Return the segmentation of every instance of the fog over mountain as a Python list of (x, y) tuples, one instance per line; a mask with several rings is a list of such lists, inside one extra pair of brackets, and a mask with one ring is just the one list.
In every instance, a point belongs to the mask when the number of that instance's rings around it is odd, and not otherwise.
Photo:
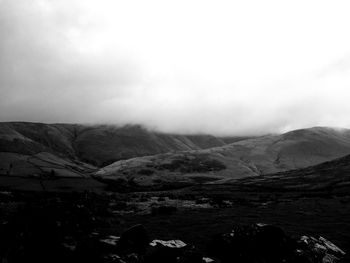
[(243, 1), (214, 3), (210, 1), (139, 1), (15, 0), (0, 0), (0, 121), (19, 121), (79, 123), (139, 124), (165, 132), (186, 133), (208, 133), (218, 135), (245, 135), (273, 133), (314, 126), (327, 126), (350, 127), (349, 85), (350, 81), (350, 36), (347, 32), (350, 22), (349, 5), (347, 1)]

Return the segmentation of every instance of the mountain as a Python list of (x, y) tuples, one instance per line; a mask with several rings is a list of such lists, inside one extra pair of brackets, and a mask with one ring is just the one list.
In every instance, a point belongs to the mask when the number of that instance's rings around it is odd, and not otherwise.
[(72, 127), (65, 125), (51, 125), (36, 123), (0, 123), (0, 155), (1, 159), (0, 166), (0, 175), (17, 176), (51, 177), (55, 176), (64, 177), (84, 177), (87, 174), (92, 172), (97, 169), (93, 166), (80, 161), (75, 155), (75, 150), (72, 143), (74, 139), (74, 130), (77, 127)]
[(314, 165), (350, 154), (350, 130), (321, 127), (297, 130), (278, 135), (270, 135), (252, 138), (240, 137), (232, 137), (222, 138), (209, 135), (187, 135), (169, 134), (150, 131), (140, 126), (130, 125), (120, 127), (109, 125), (50, 124), (18, 122), (0, 123), (0, 175), (11, 177), (33, 177), (42, 179), (63, 178), (88, 178), (92, 176), (100, 181), (122, 188), (131, 186), (137, 188), (142, 187), (150, 188), (177, 187), (201, 183), (220, 183), (229, 182), (234, 179), (257, 176), (303, 168)]
[(309, 191), (317, 191), (337, 193), (338, 194), (343, 193), (348, 195), (350, 187), (350, 155), (349, 155), (313, 166), (273, 174), (269, 174), (261, 177), (252, 177), (235, 180), (232, 180), (232, 183), (244, 187), (258, 189), (268, 191)]
[(225, 145), (224, 140), (210, 135), (184, 135), (168, 134), (150, 131), (140, 126), (134, 125), (119, 127), (111, 125), (89, 125), (67, 124), (51, 124), (20, 122), (0, 123), (0, 174), (22, 176), (33, 175), (48, 176), (57, 175), (67, 177), (81, 177), (94, 171), (97, 167), (106, 165), (122, 159), (168, 152), (196, 150)]
[(122, 160), (102, 168), (95, 175), (102, 180), (122, 186), (130, 185), (138, 187), (162, 187), (188, 185), (206, 182), (224, 183), (234, 179), (256, 176), (302, 168), (314, 165), (350, 154), (350, 129), (337, 129), (325, 127), (313, 127), (315, 128), (297, 130), (278, 135), (271, 135), (248, 139), (217, 147), (207, 149), (173, 153), (168, 153)]
[(98, 166), (104, 166), (112, 163), (118, 160), (127, 159), (139, 156), (154, 155), (154, 154), (178, 151), (196, 150), (225, 145), (225, 142), (219, 138), (209, 135), (182, 135), (161, 133), (150, 131), (138, 125), (129, 125), (122, 127), (118, 127), (107, 125), (85, 127), (78, 135), (74, 142), (77, 154), (81, 159), (89, 163), (92, 163)]

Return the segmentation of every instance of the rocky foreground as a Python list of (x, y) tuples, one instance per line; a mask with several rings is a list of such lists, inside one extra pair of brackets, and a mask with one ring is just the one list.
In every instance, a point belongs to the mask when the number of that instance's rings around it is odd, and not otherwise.
[[(142, 225), (137, 225), (125, 231), (120, 237), (112, 236), (101, 236), (97, 233), (91, 233), (89, 246), (80, 247), (80, 254), (84, 259), (84, 261), (101, 262), (117, 262), (121, 263), (136, 262), (162, 263), (167, 262), (171, 263), (181, 262), (185, 263), (234, 262), (256, 263), (261, 262), (280, 263), (278, 262), (293, 263), (333, 263), (338, 262), (346, 253), (329, 241), (322, 237), (302, 236), (299, 240), (288, 237), (281, 228), (272, 225), (254, 224), (255, 225), (238, 226), (234, 226), (231, 232), (217, 235), (213, 239), (208, 245), (208, 248), (205, 254), (198, 251), (194, 245), (186, 243), (180, 240), (150, 240), (146, 230)], [(63, 245), (70, 249), (72, 253), (78, 249), (75, 245), (64, 243)]]
[(236, 224), (233, 220), (231, 231), (213, 235), (204, 248), (199, 249), (193, 244), (183, 241), (181, 235), (176, 239), (166, 240), (155, 238), (154, 233), (150, 233), (141, 223), (123, 230), (119, 236), (111, 231), (105, 216), (106, 208), (103, 199), (95, 195), (80, 195), (68, 198), (53, 197), (37, 200), (31, 200), (29, 195), (25, 196), (26, 202), (21, 196), (9, 193), (6, 200), (6, 192), (2, 192), (2, 197), (0, 235), (0, 261), (12, 263), (21, 262), (95, 262), (108, 263), (112, 262), (125, 263), (137, 262), (154, 263), (170, 263), (174, 262), (191, 263), (221, 262), (268, 263), (333, 263), (340, 262), (345, 255), (344, 251), (323, 237), (302, 236), (297, 238), (287, 235), (280, 227), (258, 223), (252, 224)]

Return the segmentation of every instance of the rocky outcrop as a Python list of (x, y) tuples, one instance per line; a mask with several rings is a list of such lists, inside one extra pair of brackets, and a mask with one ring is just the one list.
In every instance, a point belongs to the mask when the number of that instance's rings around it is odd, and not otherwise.
[[(234, 226), (230, 232), (215, 235), (206, 247), (200, 249), (189, 242), (178, 239), (164, 240), (151, 238), (152, 234), (147, 231), (143, 225), (139, 224), (124, 231), (120, 236), (105, 233), (97, 228), (98, 222), (95, 217), (101, 209), (96, 202), (97, 196), (83, 197), (79, 204), (64, 203), (60, 202), (54, 205), (44, 203), (34, 209), (30, 206), (22, 210), (11, 219), (0, 224), (0, 262), (16, 263), (23, 262), (53, 262), (136, 263), (226, 263), (230, 262), (241, 263), (339, 263), (346, 253), (334, 244), (323, 237), (304, 236), (297, 238), (289, 236), (279, 227), (271, 225), (259, 224)], [(9, 195), (5, 191), (4, 195)]]
[(309, 262), (318, 262), (329, 263), (338, 262), (340, 258), (344, 256), (346, 253), (331, 242), (321, 236), (317, 239), (311, 236), (302, 236), (298, 243), (300, 247), (296, 250), (297, 255), (301, 257), (309, 260)]
[[(206, 251), (199, 251), (193, 244), (188, 244), (181, 240), (164, 240), (156, 239), (150, 242), (146, 231), (142, 225), (137, 225), (125, 231), (119, 239), (115, 237), (116, 243), (109, 247), (109, 252), (101, 258), (110, 260), (100, 262), (122, 262), (126, 263), (131, 262), (158, 263), (211, 263), (226, 263), (230, 262), (241, 263), (337, 263), (346, 253), (324, 237), (315, 238), (310, 236), (303, 236), (298, 239), (288, 236), (281, 228), (272, 225), (256, 224), (255, 225), (235, 226), (230, 232), (214, 236)], [(100, 239), (100, 242), (106, 242), (106, 239)]]
[(267, 262), (272, 263), (278, 263), (282, 262), (287, 263), (337, 263), (346, 253), (329, 241), (322, 237), (316, 238), (309, 236), (303, 236), (299, 239), (292, 238), (286, 235), (284, 231), (278, 227), (270, 225), (257, 224), (248, 226), (237, 226), (233, 228), (231, 232), (219, 235), (215, 237), (209, 247), (209, 253), (218, 259), (223, 263), (229, 262), (246, 263), (250, 262), (259, 263)]

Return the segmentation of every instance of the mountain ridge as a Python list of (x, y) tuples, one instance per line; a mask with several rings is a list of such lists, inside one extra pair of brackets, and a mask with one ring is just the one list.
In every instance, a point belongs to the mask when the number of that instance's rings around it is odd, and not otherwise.
[(350, 154), (350, 129), (341, 130), (328, 127), (314, 127), (309, 129), (301, 129), (278, 135), (269, 135), (248, 139), (225, 145), (207, 149), (173, 153), (168, 153), (142, 157), (137, 157), (124, 161), (119, 161), (102, 168), (96, 173), (97, 177), (110, 181), (116, 180), (120, 182), (131, 181), (141, 186), (148, 187), (176, 182), (186, 184), (193, 184), (205, 182), (210, 183), (222, 183), (234, 179), (257, 176), (302, 168), (314, 165)]
[(242, 137), (223, 139), (209, 135), (190, 135), (166, 134), (150, 131), (140, 126), (127, 126), (121, 127), (105, 125), (86, 126), (78, 124), (54, 124), (12, 122), (8, 123), (0, 123), (0, 174), (4, 176), (34, 177), (43, 179), (58, 178), (81, 178), (92, 177), (102, 182), (127, 188), (131, 185), (141, 188), (159, 188), (173, 186), (177, 187), (195, 184), (219, 184), (246, 177), (253, 177), (303, 168), (341, 157), (350, 154), (350, 130), (327, 127), (314, 127), (306, 129), (300, 129), (281, 134), (272, 134), (251, 138)]
[[(219, 138), (209, 135), (183, 135), (159, 133), (148, 130), (139, 125), (128, 125), (120, 127), (112, 125), (53, 124), (37, 123), (25, 122), (2, 122), (0, 125), (0, 151), (2, 158), (0, 166), (0, 174), (24, 175), (27, 168), (28, 176), (35, 171), (35, 174), (43, 174), (27, 160), (40, 160), (35, 162), (37, 167), (44, 157), (47, 168), (53, 158), (61, 168), (68, 166), (76, 168), (77, 175), (86, 169), (88, 174), (99, 166), (104, 166), (115, 161), (122, 159), (128, 159), (134, 157), (174, 151), (182, 151), (223, 145), (226, 143)], [(16, 173), (16, 167), (21, 167), (20, 174)], [(45, 173), (55, 173), (55, 169), (51, 172), (48, 168)], [(67, 174), (71, 175), (70, 169), (68, 169)]]

